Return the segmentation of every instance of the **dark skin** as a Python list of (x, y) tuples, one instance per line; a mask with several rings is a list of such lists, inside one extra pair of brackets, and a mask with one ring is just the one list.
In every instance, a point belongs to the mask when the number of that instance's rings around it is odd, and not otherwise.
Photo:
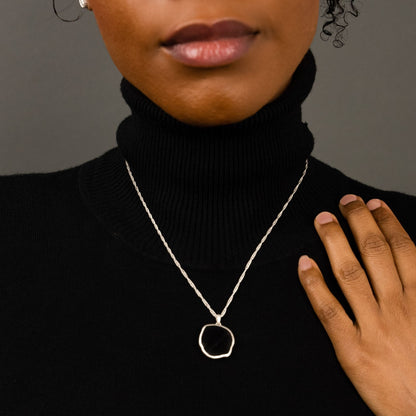
[(366, 203), (358, 195), (355, 201), (350, 193), (340, 200), (339, 209), (351, 228), (365, 266), (365, 271), (355, 256), (335, 216), (328, 212), (322, 212), (315, 218), (314, 225), (326, 249), (334, 274), (354, 313), (356, 321), (351, 321), (342, 306), (329, 290), (316, 262), (311, 260), (310, 268), (300, 259), (298, 271), (301, 282), (314, 309), (330, 338), (340, 364), (363, 399), (377, 416), (407, 416), (416, 415), (416, 246), (386, 203), (375, 198)]
[[(279, 96), (290, 83), (292, 75), (312, 43), (317, 28), (319, 13), (319, 0), (213, 0), (207, 2), (192, 0), (89, 0), (89, 8), (93, 11), (107, 50), (121, 74), (171, 116), (185, 123), (198, 126), (212, 126), (238, 122), (254, 114), (265, 105)], [(329, 290), (317, 264), (311, 259), (310, 268), (302, 255), (298, 269), (299, 279), (317, 315), (329, 336), (340, 364), (367, 405), (378, 416), (416, 416), (416, 246), (385, 202), (377, 200), (365, 202), (359, 197), (346, 206), (339, 204), (340, 212), (347, 220), (361, 253), (365, 270), (361, 266), (353, 253), (346, 237), (333, 214), (322, 211), (315, 219), (314, 224), (326, 250), (335, 276), (353, 310), (356, 321), (352, 322), (338, 301)], [(173, 60), (161, 47), (160, 42), (177, 27), (186, 23), (209, 23), (224, 18), (232, 18), (240, 20), (259, 30), (255, 46), (239, 60), (230, 64), (213, 68), (194, 68)], [(333, 221), (323, 224), (319, 222), (329, 218)], [(342, 201), (352, 198), (345, 195)]]
[[(269, 0), (212, 0), (208, 1), (182, 0), (89, 0), (106, 47), (119, 71), (134, 85), (170, 115), (189, 124), (206, 126), (233, 123), (249, 117), (282, 93), (289, 83), (293, 73), (310, 46), (315, 34), (319, 15), (319, 0), (287, 0), (283, 1)], [(226, 17), (240, 20), (260, 30), (255, 46), (240, 60), (230, 65), (205, 69), (188, 67), (175, 61), (161, 48), (160, 41), (179, 26), (185, 23), (210, 22)]]

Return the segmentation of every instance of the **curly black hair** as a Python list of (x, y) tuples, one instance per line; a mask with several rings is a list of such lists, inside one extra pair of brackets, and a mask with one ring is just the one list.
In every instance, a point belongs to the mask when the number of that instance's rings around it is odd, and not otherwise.
[(333, 34), (329, 29), (334, 28), (336, 29), (336, 33), (333, 42), (332, 41), (334, 47), (339, 48), (343, 47), (344, 43), (342, 39), (343, 32), (349, 24), (346, 18), (349, 14), (357, 18), (359, 14), (359, 11), (356, 6), (357, 0), (325, 0), (327, 5), (323, 5), (324, 13), (320, 16), (329, 19), (324, 23), (319, 37), (326, 42)]
[[(359, 11), (356, 6), (357, 0), (322, 0), (325, 4), (321, 5), (321, 11), (323, 8), (323, 14), (320, 16), (329, 19), (324, 23), (319, 37), (326, 42), (333, 34), (330, 29), (335, 29), (336, 31), (333, 42), (332, 43), (334, 47), (339, 48), (344, 47), (343, 37), (343, 33), (349, 23), (345, 18), (349, 15), (356, 17), (359, 15)], [(56, 0), (52, 0), (54, 13), (62, 22), (74, 22), (80, 19), (81, 15), (80, 13), (75, 19), (71, 20), (65, 19), (60, 16), (56, 9)]]

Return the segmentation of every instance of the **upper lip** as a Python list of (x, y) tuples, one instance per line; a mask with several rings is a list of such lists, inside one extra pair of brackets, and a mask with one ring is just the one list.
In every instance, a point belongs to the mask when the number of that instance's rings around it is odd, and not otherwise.
[(204, 41), (230, 37), (238, 37), (257, 33), (257, 30), (240, 21), (232, 19), (225, 19), (216, 22), (212, 25), (201, 23), (189, 24), (181, 27), (170, 34), (166, 39), (162, 41), (162, 46), (170, 46), (175, 44), (196, 41)]

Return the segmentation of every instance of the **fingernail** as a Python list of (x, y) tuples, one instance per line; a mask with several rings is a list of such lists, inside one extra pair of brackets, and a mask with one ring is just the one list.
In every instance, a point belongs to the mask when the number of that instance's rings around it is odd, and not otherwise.
[(367, 206), (370, 211), (374, 210), (382, 206), (380, 200), (376, 199), (373, 199), (367, 202)]
[(348, 195), (343, 196), (340, 201), (340, 204), (344, 206), (350, 203), (351, 202), (356, 201), (358, 199), (356, 195), (350, 194), (346, 194)]
[(299, 267), (301, 271), (305, 271), (311, 269), (312, 267), (312, 263), (310, 259), (307, 255), (302, 255), (299, 260)]
[(317, 222), (322, 225), (332, 222), (333, 222), (333, 215), (328, 212), (321, 212), (316, 218)]

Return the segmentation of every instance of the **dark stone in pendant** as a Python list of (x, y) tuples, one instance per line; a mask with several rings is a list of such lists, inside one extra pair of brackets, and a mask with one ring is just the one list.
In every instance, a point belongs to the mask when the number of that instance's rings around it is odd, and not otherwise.
[(208, 324), (203, 327), (200, 333), (199, 338), (199, 344), (203, 353), (209, 357), (214, 359), (226, 357), (230, 356), (235, 342), (234, 336), (230, 329), (220, 324)]

